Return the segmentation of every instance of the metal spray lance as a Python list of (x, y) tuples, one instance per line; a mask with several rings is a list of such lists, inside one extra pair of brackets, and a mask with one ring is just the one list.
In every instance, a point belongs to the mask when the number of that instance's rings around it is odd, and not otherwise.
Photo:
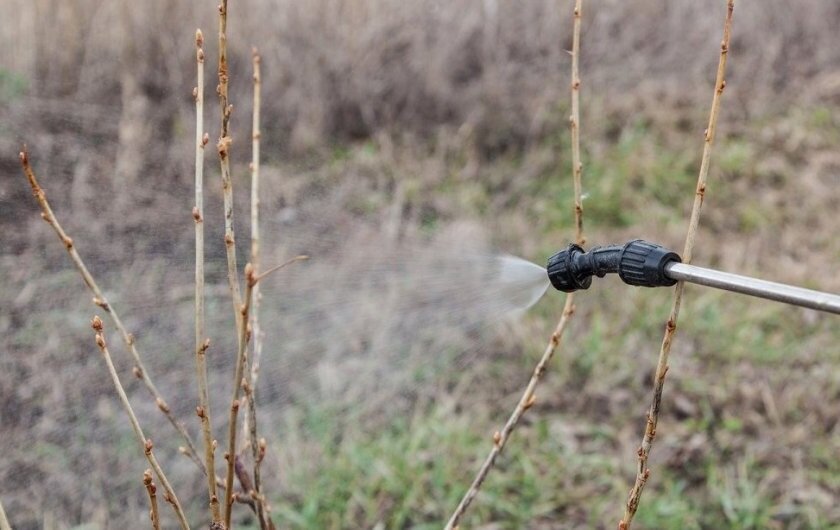
[(648, 287), (671, 286), (681, 281), (730, 291), (840, 315), (840, 295), (807, 289), (682, 263), (680, 256), (676, 253), (656, 244), (641, 240), (633, 240), (623, 245), (596, 247), (587, 252), (579, 245), (572, 244), (550, 257), (547, 266), (547, 273), (552, 285), (560, 291), (569, 292), (586, 289), (591, 285), (592, 277), (603, 277), (609, 273), (616, 273), (628, 285)]

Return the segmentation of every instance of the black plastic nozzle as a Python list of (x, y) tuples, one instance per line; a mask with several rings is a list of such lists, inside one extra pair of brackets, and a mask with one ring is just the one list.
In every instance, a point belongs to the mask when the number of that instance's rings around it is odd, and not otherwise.
[(609, 273), (617, 273), (624, 282), (630, 285), (652, 287), (675, 285), (676, 281), (666, 276), (664, 267), (670, 262), (682, 262), (679, 255), (658, 245), (641, 240), (633, 240), (622, 246), (616, 245), (594, 248), (586, 252), (578, 245), (574, 244), (550, 257), (547, 266), (548, 275), (552, 285), (557, 289), (564, 292), (571, 292), (588, 288), (591, 284), (592, 276), (602, 277)]

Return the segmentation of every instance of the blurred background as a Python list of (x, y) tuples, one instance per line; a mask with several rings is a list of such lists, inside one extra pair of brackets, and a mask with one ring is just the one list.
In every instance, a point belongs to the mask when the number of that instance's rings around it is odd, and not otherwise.
[[(232, 0), (229, 24), (234, 177), (241, 263), (247, 251), (252, 45), (262, 54), (264, 264), (306, 251), (314, 262), (278, 273), (264, 291), (265, 367), (258, 389), (262, 430), (271, 445), (266, 466), (274, 519), (287, 528), (439, 528), (461, 497), (524, 386), (561, 312), (563, 297), (553, 292), (523, 316), (501, 319), (506, 308), (476, 300), (457, 272), (481, 256), (509, 253), (540, 263), (574, 236), (568, 125), (572, 0), (307, 0)], [(171, 406), (197, 437), (192, 360), (192, 258), (194, 30), (204, 29), (207, 56), (205, 125), (214, 145), (219, 125), (215, 95), (216, 1), (0, 0), (0, 457), (0, 494), (14, 529), (99, 529), (147, 525), (142, 460), (103, 369), (87, 323), (96, 308), (55, 236), (43, 222), (19, 167), (18, 152), (24, 141), (57, 215), (133, 332)], [(636, 521), (639, 528), (840, 528), (840, 326), (831, 316), (689, 286), (675, 343), (648, 483)], [(694, 263), (833, 292), (840, 291), (838, 219), (840, 204), (840, 4), (831, 0), (738, 0), (722, 110)], [(584, 0), (581, 77), (584, 210), (587, 241), (599, 245), (641, 237), (681, 250), (699, 165), (719, 48), (726, 1)], [(536, 399), (463, 523), (471, 529), (615, 528), (632, 481), (659, 345), (671, 298), (670, 290), (641, 290), (608, 279), (577, 298), (577, 312)], [(215, 149), (206, 154), (209, 313), (214, 411), (226, 407), (233, 326), (223, 268), (221, 189)], [(177, 453), (178, 440), (136, 379), (115, 333), (110, 334), (117, 363), (136, 407), (194, 521), (205, 518), (202, 479), (189, 461)], [(239, 509), (240, 529), (254, 524), (245, 508)]]

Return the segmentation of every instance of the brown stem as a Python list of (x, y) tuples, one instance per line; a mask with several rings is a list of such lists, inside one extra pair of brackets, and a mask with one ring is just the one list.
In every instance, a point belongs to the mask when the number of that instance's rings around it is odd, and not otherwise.
[(304, 261), (309, 259), (309, 256), (305, 255), (298, 255), (280, 264), (270, 268), (256, 276), (256, 281), (259, 282), (261, 281), (271, 274), (280, 270), (290, 265), (300, 261)]
[(235, 241), (232, 180), (230, 162), (230, 147), (232, 140), (230, 133), (230, 118), (232, 111), (232, 106), (229, 102), (228, 94), (229, 90), (229, 79), (227, 57), (227, 0), (222, 0), (218, 7), (219, 13), (219, 33), (218, 37), (219, 49), (218, 74), (219, 83), (217, 89), (221, 112), (221, 129), (217, 147), (220, 160), (221, 174), (223, 189), (225, 225), (225, 234), (224, 238), (226, 250), (228, 271), (228, 282), (235, 314), (236, 329), (239, 329), (241, 315), (239, 311), (241, 304), (241, 292), (239, 283)]
[(189, 525), (180, 503), (173, 489), (154, 454), (152, 440), (146, 438), (130, 403), (113, 363), (106, 341), (104, 333), (104, 325), (100, 317), (94, 316), (91, 322), (91, 326), (94, 330), (96, 343), (102, 354), (110, 376), (135, 434), (146, 458), (164, 488), (165, 498), (172, 506), (178, 518), (182, 530), (189, 530)]
[(94, 296), (93, 303), (108, 313), (126, 345), (134, 363), (133, 374), (142, 381), (154, 399), (158, 408), (165, 416), (184, 440), (186, 444), (184, 453), (206, 473), (206, 468), (203, 462), (198, 458), (196, 448), (192, 438), (182, 423), (176, 419), (162, 395), (152, 381), (143, 363), (135, 342), (134, 336), (125, 328), (116, 310), (104, 295), (79, 254), (73, 240), (66, 233), (58, 221), (53, 212), (43, 189), (39, 184), (31, 166), (27, 150), (24, 145), (24, 150), (20, 152), (20, 159), (26, 176), (41, 210), (41, 216), (55, 231), (87, 286)]
[(580, 37), (582, 10), (582, 0), (576, 0), (574, 10), (573, 42), (571, 58), (572, 66), (571, 97), (571, 111), (570, 122), (572, 149), (572, 158), (574, 189), (574, 208), (576, 233), (575, 237), (577, 244), (582, 245), (586, 242), (583, 233), (582, 181), (582, 166), (580, 150), (580, 105), (579, 101), (581, 81), (579, 71), (580, 47)]
[(160, 530), (160, 518), (156, 490), (157, 489), (152, 478), (152, 471), (148, 468), (144, 473), (143, 480), (150, 503), (150, 518), (153, 530)]
[[(653, 383), (654, 387), (652, 401), (647, 415), (645, 431), (641, 445), (637, 451), (638, 463), (635, 481), (626, 501), (624, 515), (618, 526), (620, 530), (629, 530), (640, 501), (641, 495), (650, 475), (650, 471), (647, 465), (649, 456), (656, 433), (661, 406), (662, 393), (667, 372), (670, 351), (677, 324), (685, 283), (679, 282), (676, 286), (671, 311), (666, 324)], [(721, 98), (725, 85), (725, 68), (728, 55), (734, 6), (734, 0), (728, 0), (718, 67), (708, 126), (704, 134), (704, 146), (693, 205), (682, 258), (685, 263), (690, 263), (699, 223), (699, 217), (705, 193), (712, 148), (720, 107)]]
[(210, 139), (204, 131), (203, 120), (204, 96), (204, 66), (203, 33), (197, 29), (195, 39), (196, 49), (197, 85), (194, 91), (196, 114), (195, 147), (195, 205), (193, 209), (193, 215), (195, 227), (195, 355), (199, 400), (197, 412), (201, 424), (204, 447), (204, 461), (208, 492), (208, 499), (211, 517), (214, 522), (221, 522), (221, 514), (215, 480), (215, 454), (212, 436), (212, 423), (208, 392), (206, 357), (209, 344), (205, 329), (205, 292), (204, 221), (203, 182), (205, 147)]
[(246, 418), (247, 422), (245, 426), (249, 432), (249, 436), (252, 441), (250, 445), (253, 461), (253, 481), (251, 481), (238, 456), (235, 463), (235, 470), (243, 489), (249, 492), (253, 502), (252, 507), (258, 519), (261, 530), (273, 530), (274, 526), (269, 517), (269, 508), (265, 497), (261, 492), (261, 465), (266, 449), (266, 441), (261, 437), (257, 443), (257, 416), (252, 412), (256, 411), (254, 389), (247, 381), (243, 381), (243, 391), (252, 413)]
[(245, 297), (240, 309), (238, 341), (239, 346), (237, 354), (230, 410), (228, 430), (228, 447), (225, 456), (227, 463), (227, 472), (225, 480), (225, 527), (230, 529), (233, 490), (234, 468), (236, 453), (237, 418), (240, 405), (239, 397), (243, 382), (243, 376), (245, 367), (247, 343), (250, 335), (249, 316), (250, 305), (252, 301), (253, 289), (257, 282), (257, 277), (252, 266), (249, 262), (245, 267), (246, 286)]
[[(574, 312), (574, 293), (567, 295), (562, 315), (541, 358), (536, 366), (523, 394), (502, 430), (493, 434), (493, 446), (472, 483), (445, 526), (445, 530), (455, 530), (461, 518), (478, 493), (489, 472), (523, 415), (536, 402), (535, 389), (545, 372), (559, 345), (569, 320)], [(576, 240), (580, 245), (586, 241), (583, 232), (582, 188), (581, 178), (582, 174), (579, 127), (580, 121), (579, 94), (580, 84), (579, 65), (580, 33), (582, 10), (582, 0), (576, 0), (574, 8), (574, 27), (573, 31), (571, 99), (572, 113), (570, 117), (572, 158), (573, 162), (575, 233)]]
[[(252, 51), (253, 79), (252, 152), (251, 173), (251, 263), (256, 271), (260, 270), (259, 190), (260, 148), (260, 92), (261, 86), (260, 63), (260, 57), (255, 47)], [(251, 324), (254, 341), (249, 378), (252, 387), (256, 387), (260, 364), (262, 349), (262, 335), (259, 323), (260, 286), (255, 285), (253, 295), (253, 307), (251, 313)], [(253, 400), (251, 396), (243, 405), (243, 436), (245, 448), (252, 446), (257, 438), (251, 436), (250, 419), (251, 415), (256, 413)]]
[(445, 530), (453, 530), (458, 527), (459, 521), (478, 493), (489, 472), (524, 413), (533, 406), (536, 400), (535, 391), (537, 385), (543, 376), (551, 359), (556, 351), (565, 330), (568, 322), (574, 312), (573, 297), (570, 293), (567, 297), (562, 316), (556, 327), (546, 348), (513, 412), (501, 431), (496, 431), (493, 435), (493, 447), (483, 463), (472, 483), (445, 526)]

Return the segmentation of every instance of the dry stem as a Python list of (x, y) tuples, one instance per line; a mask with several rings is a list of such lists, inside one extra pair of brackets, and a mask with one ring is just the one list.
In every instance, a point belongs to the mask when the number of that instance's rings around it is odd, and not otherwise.
[(160, 530), (160, 520), (159, 513), (156, 490), (157, 489), (152, 478), (152, 473), (150, 469), (147, 469), (144, 473), (143, 480), (150, 502), (150, 518), (153, 530)]
[[(251, 263), (256, 271), (260, 271), (260, 266), (259, 193), (260, 143), (260, 92), (261, 86), (260, 63), (260, 57), (255, 47), (252, 54), (253, 74), (253, 106), (252, 129), (251, 196)], [(262, 338), (258, 315), (261, 294), (259, 284), (254, 287), (253, 298), (253, 307), (251, 311), (251, 324), (254, 341), (249, 378), (252, 387), (256, 387), (259, 371), (262, 348)], [(243, 427), (244, 447), (249, 447), (256, 438), (251, 436), (251, 415), (256, 413), (253, 393), (251, 393), (244, 405), (243, 416)]]
[[(685, 283), (679, 282), (675, 289), (672, 308), (667, 321), (654, 378), (654, 391), (651, 405), (647, 415), (645, 432), (642, 443), (637, 452), (638, 464), (635, 482), (628, 496), (623, 519), (619, 523), (619, 530), (629, 530), (638, 506), (643, 489), (650, 475), (650, 471), (647, 465), (648, 459), (656, 433), (660, 410), (662, 393), (667, 372), (670, 349), (675, 332)], [(725, 20), (718, 67), (708, 126), (704, 133), (704, 147), (699, 175), (682, 258), (685, 263), (690, 263), (697, 233), (700, 212), (704, 198), (712, 148), (720, 106), (720, 101), (725, 85), (725, 68), (728, 55), (734, 6), (734, 0), (728, 0), (727, 12)]]
[(134, 336), (126, 330), (117, 312), (104, 295), (79, 254), (73, 241), (66, 233), (55, 216), (47, 199), (45, 192), (38, 182), (30, 163), (28, 153), (24, 145), (24, 150), (20, 152), (20, 159), (26, 176), (41, 210), (41, 216), (55, 231), (87, 286), (94, 295), (93, 302), (109, 314), (115, 326), (121, 335), (132, 357), (134, 364), (133, 372), (136, 377), (141, 379), (155, 400), (158, 408), (165, 416), (186, 442), (187, 446), (185, 452), (202, 470), (206, 472), (205, 464), (198, 458), (195, 445), (192, 438), (182, 423), (175, 418), (162, 395), (152, 381), (143, 363), (136, 346)]
[[(568, 294), (566, 299), (562, 315), (519, 401), (502, 430), (493, 434), (493, 447), (483, 463), (472, 483), (445, 526), (445, 530), (453, 530), (458, 527), (460, 519), (478, 493), (489, 472), (524, 413), (536, 402), (535, 389), (545, 372), (548, 364), (554, 355), (569, 321), (574, 312), (574, 294)], [(572, 53), (572, 76), (571, 89), (572, 113), (570, 121), (572, 148), (574, 191), (575, 189), (574, 206), (576, 233), (575, 237), (579, 245), (585, 242), (583, 233), (582, 186), (581, 182), (582, 170), (579, 129), (580, 120), (579, 101), (580, 78), (579, 68), (580, 33), (582, 10), (582, 0), (576, 0), (574, 10), (573, 46)]]
[[(251, 442), (252, 457), (254, 462), (252, 481), (240, 461), (238, 456), (235, 462), (235, 470), (243, 489), (249, 493), (252, 501), (251, 505), (258, 518), (261, 530), (274, 530), (274, 526), (269, 517), (269, 508), (265, 497), (261, 492), (261, 464), (265, 454), (267, 445), (265, 438), (260, 438), (258, 442)], [(246, 427), (249, 431), (251, 441), (257, 440), (257, 423), (256, 414), (252, 414), (248, 417)], [(254, 389), (247, 381), (243, 381), (243, 391), (246, 397), (246, 402), (250, 404), (254, 412)]]
[[(250, 447), (253, 459), (253, 491), (250, 492), (256, 506), (256, 510), (261, 530), (273, 530), (273, 525), (268, 517), (268, 508), (261, 490), (261, 464), (265, 451), (265, 440), (258, 437), (256, 399), (255, 395), (262, 349), (262, 336), (259, 324), (260, 285), (258, 281), (253, 287), (252, 299), (251, 324), (254, 341), (249, 379), (244, 386), (246, 398), (243, 427), (244, 431), (245, 447)], [(259, 192), (260, 146), (261, 133), (260, 128), (261, 84), (260, 57), (257, 49), (253, 48), (252, 56), (253, 72), (252, 158), (251, 169), (252, 176), (251, 197), (251, 262), (255, 272), (260, 270)]]
[(583, 229), (582, 186), (581, 182), (582, 172), (582, 165), (580, 151), (580, 111), (579, 98), (581, 82), (579, 72), (580, 44), (580, 38), (582, 7), (582, 0), (576, 0), (574, 10), (573, 44), (571, 57), (572, 69), (571, 94), (571, 115), (570, 120), (574, 190), (574, 206), (576, 231), (575, 235), (577, 244), (583, 245), (585, 241)]
[(216, 487), (215, 466), (215, 456), (212, 435), (212, 427), (206, 367), (206, 353), (210, 343), (205, 331), (204, 224), (203, 187), (204, 152), (208, 139), (203, 126), (204, 88), (204, 63), (203, 36), (201, 31), (197, 29), (195, 38), (196, 48), (197, 85), (194, 91), (196, 114), (195, 153), (195, 205), (193, 209), (193, 216), (195, 223), (195, 349), (196, 371), (199, 395), (199, 404), (197, 414), (201, 423), (204, 447), (204, 453), (209, 505), (212, 521), (221, 522), (221, 514)]
[(241, 294), (238, 275), (233, 218), (233, 194), (229, 152), (232, 141), (230, 134), (230, 119), (232, 108), (228, 98), (229, 84), (227, 56), (227, 0), (222, 0), (218, 7), (219, 13), (219, 33), (218, 37), (219, 47), (218, 75), (219, 83), (217, 89), (221, 111), (221, 129), (217, 147), (220, 159), (221, 173), (223, 188), (225, 227), (225, 234), (224, 238), (227, 256), (228, 274), (228, 281), (235, 315), (236, 329), (240, 328), (240, 318)]
[(259, 282), (261, 281), (271, 274), (280, 270), (290, 265), (300, 261), (304, 261), (309, 259), (309, 256), (305, 255), (299, 255), (292, 258), (261, 273), (256, 276), (256, 281)]
[(153, 452), (153, 444), (151, 440), (146, 438), (126, 394), (115, 368), (105, 339), (103, 321), (95, 315), (90, 324), (95, 332), (95, 341), (101, 352), (108, 369), (110, 376), (136, 436), (145, 456), (164, 488), (165, 498), (172, 506), (178, 518), (182, 530), (189, 530), (189, 525), (180, 503), (174, 491)]
[(11, 530), (11, 527), (2, 504), (0, 501), (0, 530)]
[(568, 322), (574, 312), (573, 297), (568, 294), (562, 316), (539, 362), (535, 368), (532, 376), (523, 394), (502, 430), (493, 434), (493, 446), (469, 488), (450, 518), (445, 527), (446, 530), (452, 530), (456, 528), (461, 518), (479, 491), (486, 477), (522, 416), (536, 402), (535, 390), (559, 344)]
[(230, 528), (231, 513), (233, 501), (233, 490), (234, 468), (236, 453), (236, 437), (238, 412), (240, 405), (239, 397), (242, 386), (246, 359), (246, 352), (248, 340), (250, 334), (249, 313), (253, 293), (253, 289), (257, 282), (257, 276), (252, 266), (249, 262), (245, 267), (246, 286), (245, 297), (240, 309), (238, 341), (239, 346), (236, 361), (228, 429), (228, 447), (225, 457), (227, 461), (227, 472), (225, 482), (225, 528)]

